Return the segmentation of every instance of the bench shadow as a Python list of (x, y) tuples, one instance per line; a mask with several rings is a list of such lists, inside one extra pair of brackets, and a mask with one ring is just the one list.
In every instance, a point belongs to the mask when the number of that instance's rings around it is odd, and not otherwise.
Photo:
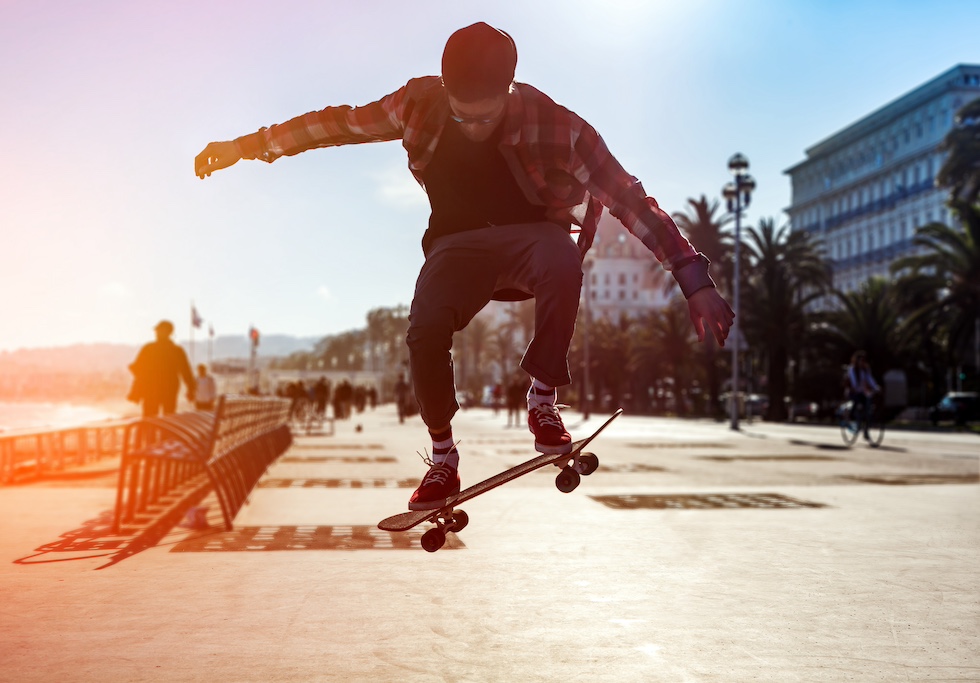
[[(183, 525), (185, 515), (205, 497), (205, 492), (198, 496), (186, 499), (181, 505), (173, 507), (165, 514), (155, 518), (141, 526), (126, 527), (117, 533), (113, 531), (115, 515), (114, 510), (105, 510), (96, 517), (84, 522), (77, 528), (61, 534), (58, 539), (38, 546), (32, 554), (13, 560), (13, 564), (25, 566), (102, 558), (108, 558), (107, 562), (95, 569), (106, 569), (146, 550), (161, 545), (172, 545), (184, 540), (191, 534), (211, 533), (224, 529), (220, 509), (197, 520), (199, 528), (195, 529)], [(214, 510), (219, 506), (213, 505), (208, 508)]]

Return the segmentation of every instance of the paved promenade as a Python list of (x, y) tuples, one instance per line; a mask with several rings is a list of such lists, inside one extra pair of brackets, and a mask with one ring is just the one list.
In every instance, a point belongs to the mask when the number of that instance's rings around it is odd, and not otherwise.
[[(230, 532), (176, 529), (153, 546), (126, 557), (105, 533), (115, 496), (111, 471), (0, 489), (0, 682), (226, 682), (409, 681), (451, 683), (494, 681), (671, 682), (980, 681), (980, 438), (974, 435), (888, 432), (882, 447), (844, 449), (836, 428), (748, 423), (736, 434), (726, 424), (623, 416), (592, 444), (601, 468), (569, 495), (553, 487), (554, 467), (533, 473), (465, 504), (471, 524), (435, 555), (421, 550), (416, 533), (392, 534), (375, 529), (379, 519), (401, 511), (425, 467), (415, 453), (428, 443), (418, 417), (399, 425), (390, 405), (338, 424), (335, 435), (302, 435), (267, 473)], [(527, 429), (505, 427), (507, 415), (480, 409), (462, 412), (453, 427), (460, 444), (464, 486), (532, 456)], [(586, 425), (571, 411), (565, 418), (575, 436), (586, 435), (606, 416), (594, 415)], [(219, 524), (216, 502), (209, 498), (209, 521)]]

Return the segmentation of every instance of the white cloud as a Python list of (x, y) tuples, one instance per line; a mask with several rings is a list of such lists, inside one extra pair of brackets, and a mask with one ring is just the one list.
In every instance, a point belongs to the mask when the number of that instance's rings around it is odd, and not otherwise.
[(134, 294), (127, 285), (117, 281), (103, 283), (99, 288), (99, 293), (102, 297), (119, 301), (134, 299)]
[(400, 209), (412, 209), (428, 206), (428, 200), (424, 191), (405, 166), (388, 167), (383, 171), (371, 175), (377, 184), (376, 195), (382, 202)]
[(316, 291), (317, 296), (326, 301), (332, 301), (332, 294), (328, 287), (321, 285)]

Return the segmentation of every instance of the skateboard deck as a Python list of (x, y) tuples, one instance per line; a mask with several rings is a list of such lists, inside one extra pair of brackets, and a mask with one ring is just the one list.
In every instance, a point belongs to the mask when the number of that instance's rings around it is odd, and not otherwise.
[(456, 506), (519, 477), (553, 463), (562, 468), (556, 480), (556, 485), (562, 492), (570, 492), (579, 485), (581, 475), (591, 474), (598, 466), (598, 460), (595, 455), (583, 452), (584, 448), (624, 411), (619, 409), (588, 437), (572, 443), (570, 452), (562, 454), (543, 454), (471, 486), (448, 499), (443, 507), (436, 509), (404, 512), (387, 518), (378, 523), (378, 528), (386, 531), (401, 532), (406, 531), (426, 521), (434, 522), (437, 526), (422, 536), (422, 547), (431, 553), (437, 551), (445, 541), (445, 533), (449, 531), (460, 531), (468, 522), (468, 517), (464, 511), (456, 509)]

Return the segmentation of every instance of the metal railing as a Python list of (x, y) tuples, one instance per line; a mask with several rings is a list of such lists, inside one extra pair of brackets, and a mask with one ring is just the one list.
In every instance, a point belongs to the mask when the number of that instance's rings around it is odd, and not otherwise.
[(124, 451), (125, 433), (131, 421), (114, 421), (74, 427), (0, 434), (0, 485), (35, 479), (63, 471), (68, 468), (82, 467), (98, 460), (120, 457)]

